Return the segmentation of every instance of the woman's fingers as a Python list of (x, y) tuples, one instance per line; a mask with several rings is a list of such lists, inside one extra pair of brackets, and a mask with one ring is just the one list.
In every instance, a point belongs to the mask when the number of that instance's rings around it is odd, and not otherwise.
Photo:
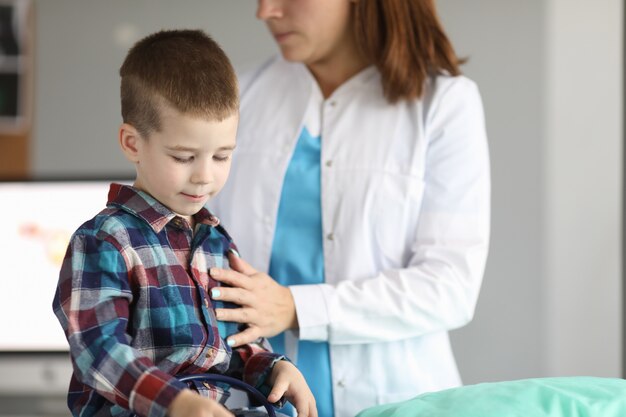
[(249, 286), (250, 277), (234, 270), (224, 269), (214, 267), (209, 270), (209, 275), (216, 280), (227, 284), (233, 287), (246, 288), (246, 290)]
[(229, 263), (231, 268), (241, 273), (249, 276), (257, 273), (258, 271), (251, 266), (234, 252), (230, 251), (228, 254)]
[(238, 307), (240, 308), (219, 308), (215, 309), (216, 314), (216, 318), (221, 321), (224, 321), (240, 323), (246, 323), (249, 325), (254, 325), (258, 324), (256, 315), (255, 314), (256, 310), (252, 308)]
[(210, 293), (212, 299), (217, 300), (231, 302), (235, 303), (242, 307), (251, 306), (255, 305), (255, 296), (254, 292), (247, 289), (240, 288), (234, 287), (227, 287), (221, 286), (212, 288)]
[(218, 300), (236, 303), (239, 306), (231, 309), (216, 309), (217, 320), (244, 323), (255, 329), (250, 332), (236, 335), (237, 346), (255, 340), (260, 336), (265, 337), (271, 337), (285, 330), (297, 327), (297, 317), (293, 297), (289, 288), (281, 285), (268, 275), (257, 271), (240, 258), (233, 254), (229, 254), (231, 261), (231, 267), (238, 268), (241, 272), (216, 268), (211, 268), (210, 275), (216, 280), (229, 285), (217, 287), (211, 290), (211, 298)]
[(236, 347), (254, 342), (262, 336), (259, 328), (257, 327), (251, 326), (239, 333), (232, 335), (228, 337), (228, 342), (231, 347)]

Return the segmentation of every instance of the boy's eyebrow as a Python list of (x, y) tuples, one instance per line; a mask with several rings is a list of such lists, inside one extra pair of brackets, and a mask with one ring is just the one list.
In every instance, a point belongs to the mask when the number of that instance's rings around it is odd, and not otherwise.
[[(165, 147), (169, 150), (178, 151), (197, 152), (197, 148), (187, 147), (179, 145), (175, 145), (177, 146), (167, 146)], [(225, 146), (218, 148), (219, 151), (228, 150), (234, 150), (236, 146), (237, 145), (233, 145), (229, 146)]]

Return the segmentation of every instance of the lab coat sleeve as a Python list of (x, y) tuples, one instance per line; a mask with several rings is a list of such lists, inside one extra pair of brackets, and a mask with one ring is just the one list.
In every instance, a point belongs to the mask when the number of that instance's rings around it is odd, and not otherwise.
[[(382, 271), (369, 279), (355, 281), (339, 280), (337, 285), (322, 284), (290, 287), (295, 301), (299, 325), (299, 336), (301, 340), (327, 341), (333, 344), (369, 343), (399, 340), (460, 327), (472, 320), (482, 280), (488, 250), (490, 207), (490, 179), (488, 150), (482, 103), (477, 87), (472, 81), (463, 77), (457, 77), (454, 82), (434, 86), (435, 91), (424, 112), (424, 125), (428, 146), (425, 159), (424, 192), (420, 211), (414, 215), (418, 217), (416, 236), (410, 248), (406, 267)], [(358, 260), (347, 259), (343, 262), (353, 262)]]

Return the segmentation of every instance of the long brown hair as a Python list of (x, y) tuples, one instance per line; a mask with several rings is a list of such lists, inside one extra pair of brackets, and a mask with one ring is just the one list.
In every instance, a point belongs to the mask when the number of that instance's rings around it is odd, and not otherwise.
[(431, 75), (445, 73), (452, 75), (461, 75), (459, 66), (465, 61), (457, 57), (450, 41), (444, 31), (436, 11), (434, 0), (357, 0), (354, 9), (354, 27), (357, 44), (362, 54), (377, 67), (381, 74), (383, 89), (386, 99), (392, 103), (402, 100), (420, 98), (423, 94), (425, 81)]

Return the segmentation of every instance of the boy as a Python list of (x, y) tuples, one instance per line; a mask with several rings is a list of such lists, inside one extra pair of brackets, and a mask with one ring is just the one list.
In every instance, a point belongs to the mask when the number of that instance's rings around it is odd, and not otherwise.
[(266, 351), (264, 340), (232, 350), (225, 339), (228, 334), (223, 323), (217, 323), (214, 310), (218, 303), (211, 301), (208, 291), (217, 291), (219, 283), (210, 277), (210, 268), (226, 266), (228, 253), (236, 248), (217, 218), (204, 207), (208, 199), (218, 193), (227, 179), (235, 143), (239, 103), (236, 77), (228, 59), (218, 45), (201, 31), (159, 31), (138, 42), (129, 52), (120, 70), (123, 123), (119, 130), (119, 142), (125, 157), (136, 166), (136, 179), (133, 186), (111, 185), (106, 209), (80, 227), (72, 237), (61, 270), (53, 308), (67, 336), (74, 370), (68, 396), (68, 404), (74, 416), (114, 416), (187, 417), (233, 416), (219, 402), (226, 394), (217, 386), (180, 383), (174, 375), (216, 372), (240, 378), (269, 394), (269, 402), (277, 402), (284, 396), (295, 405), (300, 416), (316, 416), (314, 399), (300, 372), (282, 356)]

